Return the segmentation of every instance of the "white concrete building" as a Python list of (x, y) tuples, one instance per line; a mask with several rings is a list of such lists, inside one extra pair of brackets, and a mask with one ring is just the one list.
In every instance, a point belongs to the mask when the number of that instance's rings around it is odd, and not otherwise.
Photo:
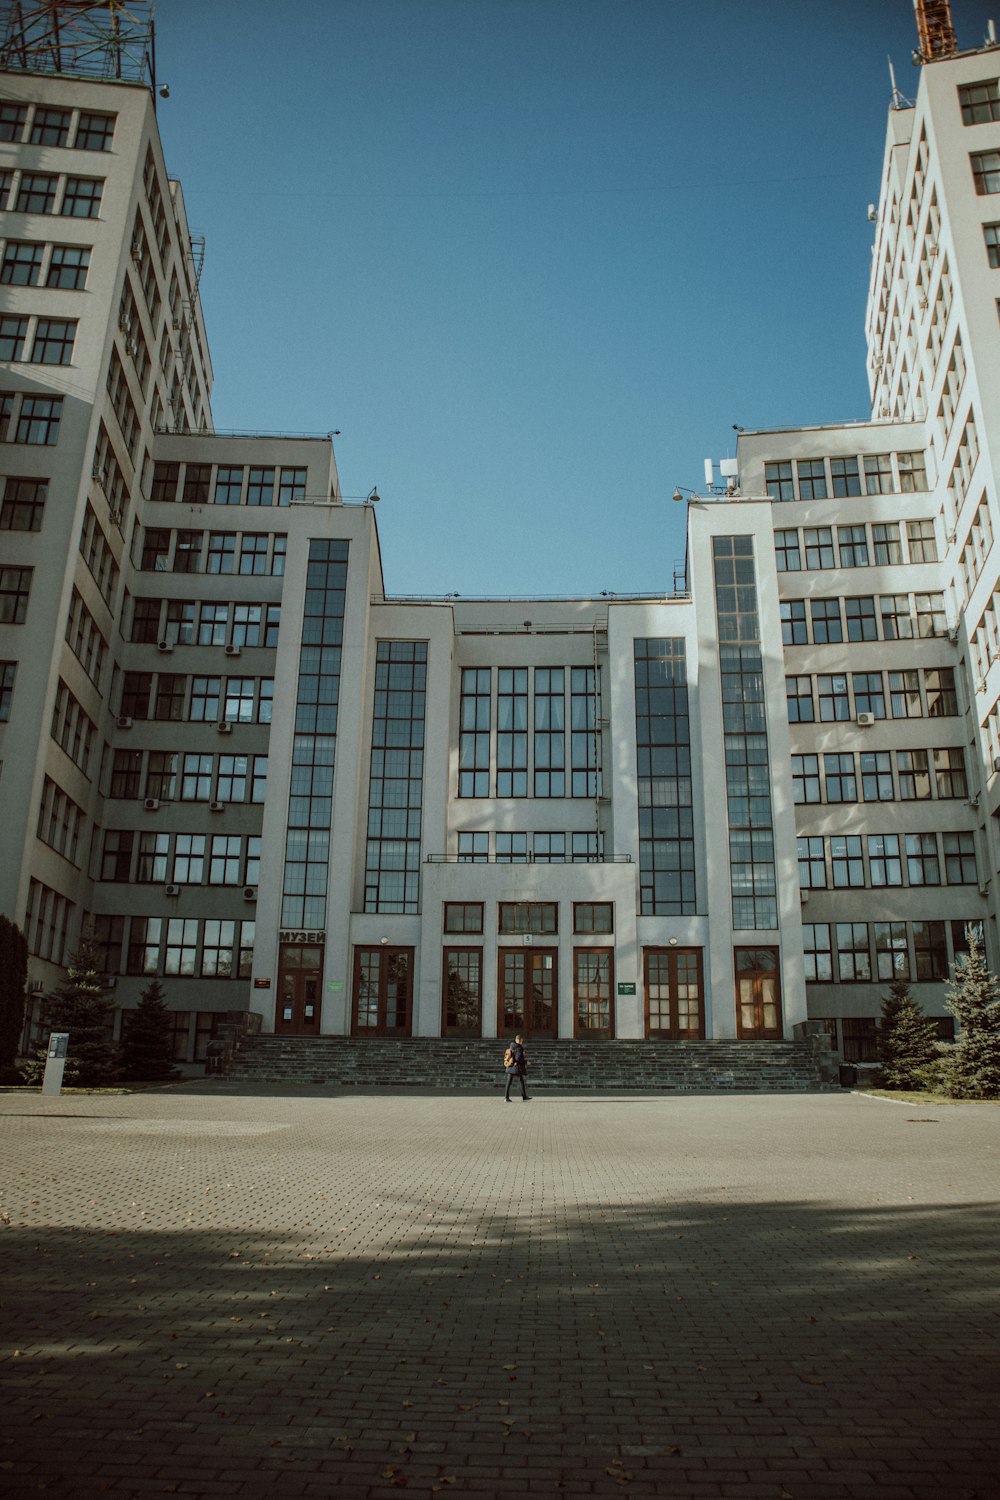
[(415, 600), (385, 595), (373, 505), (342, 502), (330, 440), (214, 434), (210, 408), (211, 368), (197, 293), (201, 246), (191, 242), (179, 187), (165, 176), (149, 80), (95, 81), (9, 63), (0, 77), (2, 519), (0, 523), (0, 779), (7, 857), (0, 868), (0, 904), (28, 933), (36, 1017), (83, 930), (94, 932), (123, 1016), (156, 974), (176, 1015), (177, 1058), (197, 1062), (224, 1017), (257, 1011), (265, 1030), (301, 1034), (498, 1036), (517, 1026), (555, 1038), (781, 1038), (807, 1018), (824, 1020), (847, 1059), (867, 1059), (888, 979), (907, 973), (929, 1012), (944, 1018), (943, 983), (970, 921), (981, 922), (995, 963), (1000, 745), (996, 530), (1000, 295), (1000, 191), (1000, 50), (947, 51), (924, 65), (916, 105), (891, 109), (868, 314), (871, 421), (740, 435), (736, 478), (688, 508), (687, 590), (651, 598)]

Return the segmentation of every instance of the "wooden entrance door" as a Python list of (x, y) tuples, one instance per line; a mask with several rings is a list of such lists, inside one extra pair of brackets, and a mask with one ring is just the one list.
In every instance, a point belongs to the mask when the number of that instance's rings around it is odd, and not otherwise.
[(355, 948), (353, 1004), (353, 1033), (357, 1035), (378, 1036), (409, 1035), (411, 1027), (412, 993), (414, 948), (377, 946)]
[(644, 977), (646, 1036), (653, 1039), (674, 1040), (693, 1040), (704, 1038), (704, 1011), (702, 949), (669, 947), (665, 948), (648, 948), (644, 950)]
[(584, 1039), (605, 1039), (614, 1036), (613, 982), (614, 978), (613, 950), (609, 948), (582, 949), (577, 947), (574, 951), (574, 994), (575, 1036)]
[(445, 948), (443, 956), (442, 1034), (453, 1036), (482, 1036), (481, 996), (482, 948)]
[(525, 949), (503, 948), (499, 950), (498, 975), (498, 1022), (501, 1036), (516, 1032), (536, 1036), (555, 1036), (557, 1023), (557, 950), (530, 947)]
[(324, 949), (322, 944), (307, 945), (282, 944), (279, 951), (278, 990), (275, 1019), (275, 1033), (303, 1035), (316, 1035), (320, 1034), (321, 988)]
[(735, 950), (736, 999), (737, 1007), (737, 1034), (740, 1039), (781, 1039), (782, 1026), (778, 964), (778, 950), (774, 948), (740, 948)]

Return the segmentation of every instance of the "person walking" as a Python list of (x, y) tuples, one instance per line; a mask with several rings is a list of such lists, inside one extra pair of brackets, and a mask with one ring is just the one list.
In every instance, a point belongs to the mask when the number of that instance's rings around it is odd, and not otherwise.
[(521, 1034), (516, 1034), (512, 1047), (508, 1048), (505, 1057), (506, 1085), (505, 1090), (505, 1102), (510, 1102), (510, 1096), (511, 1086), (515, 1078), (520, 1082), (522, 1101), (527, 1102), (529, 1098), (526, 1092), (525, 1079), (527, 1068), (527, 1058)]

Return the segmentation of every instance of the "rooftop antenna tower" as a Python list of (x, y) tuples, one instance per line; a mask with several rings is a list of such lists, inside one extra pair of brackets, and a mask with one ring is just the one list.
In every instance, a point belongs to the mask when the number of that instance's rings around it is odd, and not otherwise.
[(923, 63), (954, 56), (957, 51), (957, 38), (952, 24), (949, 0), (914, 0), (918, 31), (919, 46), (914, 60)]
[(913, 101), (906, 98), (898, 87), (892, 59), (887, 57), (891, 86), (891, 92), (890, 109), (899, 110), (913, 107)]
[(39, 0), (5, 0), (0, 5), (0, 67), (12, 70), (65, 74), (103, 80), (138, 82), (153, 88), (155, 81), (155, 36), (153, 0)]

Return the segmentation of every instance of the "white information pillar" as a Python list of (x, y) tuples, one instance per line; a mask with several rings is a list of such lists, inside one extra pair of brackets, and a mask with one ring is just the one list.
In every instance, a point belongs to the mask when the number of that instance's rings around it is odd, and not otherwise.
[(68, 1047), (69, 1034), (52, 1032), (50, 1036), (42, 1087), (42, 1095), (60, 1095)]

